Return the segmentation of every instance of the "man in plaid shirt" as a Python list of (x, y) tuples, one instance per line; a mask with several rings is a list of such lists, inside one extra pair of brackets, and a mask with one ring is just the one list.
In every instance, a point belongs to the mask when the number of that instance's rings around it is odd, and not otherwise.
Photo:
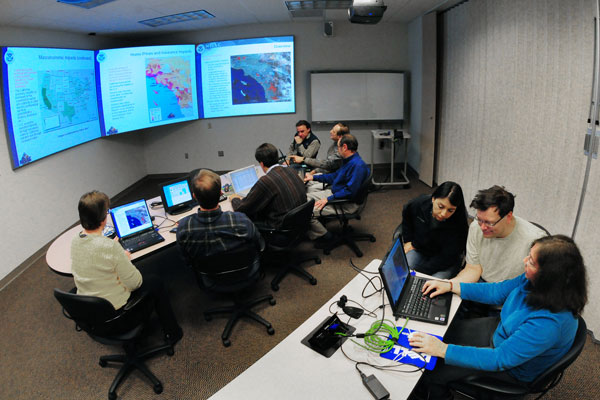
[[(198, 213), (184, 218), (180, 221), (177, 231), (177, 242), (185, 258), (190, 262), (197, 257), (213, 255), (226, 252), (248, 242), (254, 243), (260, 251), (264, 246), (264, 242), (260, 234), (252, 222), (245, 214), (238, 212), (222, 211), (218, 203), (221, 192), (221, 181), (219, 175), (209, 170), (200, 170), (192, 181), (193, 196), (200, 206)], [(254, 266), (258, 269), (258, 259)]]

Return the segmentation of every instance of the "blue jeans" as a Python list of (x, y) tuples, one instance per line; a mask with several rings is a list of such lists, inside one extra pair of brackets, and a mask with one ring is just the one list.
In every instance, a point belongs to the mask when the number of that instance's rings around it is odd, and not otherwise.
[(448, 279), (454, 277), (456, 274), (455, 267), (451, 266), (445, 266), (441, 265), (438, 270), (438, 271), (432, 274), (427, 271), (422, 270), (422, 268), (430, 259), (430, 257), (423, 254), (414, 249), (405, 254), (406, 255), (409, 266), (413, 269), (418, 272), (426, 273), (436, 278), (441, 279)]

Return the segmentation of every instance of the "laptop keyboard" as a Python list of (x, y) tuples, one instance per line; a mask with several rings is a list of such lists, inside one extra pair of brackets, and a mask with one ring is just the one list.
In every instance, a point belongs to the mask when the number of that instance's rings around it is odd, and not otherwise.
[(410, 292), (411, 294), (410, 298), (405, 302), (402, 308), (402, 313), (404, 314), (422, 317), (427, 317), (429, 313), (430, 308), (432, 299), (428, 296), (423, 296), (421, 290), (423, 285), (426, 281), (425, 279), (416, 278), (412, 279), (412, 284)]
[(138, 250), (147, 247), (146, 244), (149, 245), (156, 243), (156, 236), (158, 234), (154, 231), (149, 231), (131, 238), (121, 239), (121, 243), (124, 248), (129, 251), (134, 250)]

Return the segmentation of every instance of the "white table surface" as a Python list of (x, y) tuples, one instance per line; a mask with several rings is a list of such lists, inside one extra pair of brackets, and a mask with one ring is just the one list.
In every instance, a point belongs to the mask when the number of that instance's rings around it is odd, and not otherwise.
[[(368, 279), (359, 274), (286, 338), (249, 368), (212, 396), (210, 400), (251, 399), (372, 399), (355, 368), (355, 363), (347, 359), (339, 349), (329, 358), (324, 357), (301, 343), (302, 339), (323, 322), (330, 315), (329, 306), (343, 295), (362, 304), (367, 309), (372, 310), (381, 305), (382, 299), (381, 295), (376, 295), (368, 299), (362, 300), (361, 293)], [(398, 365), (396, 372), (379, 370), (365, 365), (358, 366), (367, 376), (374, 374), (390, 394), (392, 399), (406, 399), (420, 377), (422, 372), (407, 372), (416, 370), (414, 366), (404, 365), (387, 360), (356, 345), (349, 339), (342, 345), (347, 354), (355, 360), (380, 365)], [(442, 336), (449, 325), (438, 325), (414, 321), (409, 321), (407, 329), (418, 330)], [(353, 319), (349, 323), (356, 328), (355, 334), (365, 332), (376, 319), (363, 316), (358, 320)], [(461, 299), (453, 294), (450, 321), (454, 318)], [(374, 259), (363, 270), (376, 272), (381, 260)], [(393, 320), (390, 307), (385, 307), (385, 318)], [(400, 318), (396, 323), (397, 327), (403, 325), (406, 320)], [(331, 310), (341, 312), (335, 304)], [(344, 316), (340, 318), (346, 323), (348, 317)], [(381, 319), (382, 309), (376, 312)], [(361, 343), (363, 339), (355, 339)], [(375, 275), (367, 274), (370, 278)]]
[[(159, 232), (164, 238), (164, 241), (131, 254), (132, 262), (136, 259), (157, 251), (166, 246), (172, 245), (176, 240), (176, 234), (168, 231), (173, 227), (173, 224), (187, 216), (197, 212), (199, 206), (195, 206), (192, 210), (176, 215), (166, 215), (162, 206), (155, 208), (151, 207), (151, 202), (161, 202), (160, 196), (146, 200), (151, 216), (155, 216), (154, 225), (160, 225)], [(46, 261), (49, 267), (56, 272), (62, 275), (71, 275), (71, 264), (70, 249), (72, 240), (77, 234), (83, 230), (82, 225), (77, 225), (60, 235), (50, 246), (46, 254)], [(231, 203), (228, 199), (220, 203), (220, 205), (223, 211), (232, 211)], [(108, 224), (112, 226), (112, 221), (108, 217)], [(165, 220), (165, 216), (171, 220)]]

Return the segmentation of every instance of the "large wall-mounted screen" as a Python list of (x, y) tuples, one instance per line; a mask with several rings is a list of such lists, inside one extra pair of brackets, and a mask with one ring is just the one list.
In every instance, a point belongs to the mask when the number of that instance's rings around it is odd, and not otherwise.
[(3, 47), (2, 54), (3, 97), (8, 144), (10, 149), (13, 168), (17, 168), (57, 152), (100, 137), (100, 130), (94, 71), (94, 52), (87, 50), (12, 47)]
[(198, 92), (199, 118), (207, 118), (284, 113), (295, 113), (294, 50), (294, 36), (281, 36), (212, 42), (199, 44), (196, 48), (198, 71)]
[(198, 111), (195, 76), (196, 72), (195, 45), (169, 45), (101, 50), (95, 52), (96, 68), (101, 96), (99, 100), (102, 112), (101, 117), (102, 132), (104, 136), (161, 125), (198, 119)]

